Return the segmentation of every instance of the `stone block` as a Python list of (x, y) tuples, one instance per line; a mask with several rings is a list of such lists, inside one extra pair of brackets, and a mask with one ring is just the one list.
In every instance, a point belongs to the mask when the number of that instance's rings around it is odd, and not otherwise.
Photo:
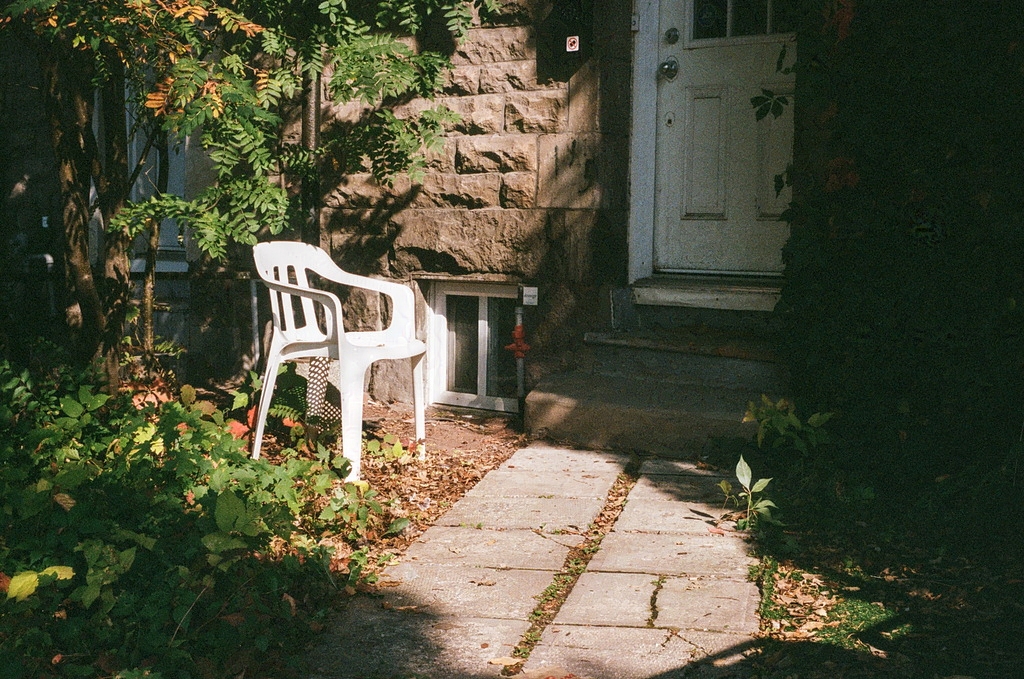
[(364, 679), (368, 677), (499, 677), (501, 667), (487, 663), (491, 659), (510, 655), (530, 624), (526, 621), (482, 618), (434, 616), (411, 610), (384, 610), (379, 599), (361, 597), (347, 600), (328, 631), (316, 639), (307, 656), (308, 676), (312, 679)]
[(544, 631), (541, 641), (534, 649), (524, 669), (530, 671), (558, 667), (576, 676), (591, 679), (637, 679), (690, 677), (689, 666), (700, 653), (694, 645), (670, 631), (650, 628), (594, 627), (553, 624)]
[(470, 29), (451, 57), (453, 65), (476, 64), (524, 60), (532, 57), (535, 50), (533, 28), (525, 26), (513, 26), (509, 27)]
[(651, 500), (641, 503), (627, 503), (615, 526), (616, 531), (707, 535), (712, 529), (717, 527), (718, 521), (727, 512), (718, 505), (712, 505), (674, 500)]
[(535, 599), (552, 581), (552, 572), (544, 570), (506, 570), (443, 564), (404, 562), (383, 571), (382, 582), (387, 583), (380, 590), (383, 600), (392, 608), (413, 607), (420, 614), (523, 620), (527, 620), (537, 603)]
[(556, 133), (566, 129), (568, 122), (568, 103), (566, 91), (560, 90), (545, 90), (534, 92), (521, 92), (507, 94), (505, 101), (505, 129), (509, 131), (513, 130), (524, 133)]
[(649, 477), (644, 477), (639, 480), (630, 493), (630, 499), (640, 502), (645, 502), (653, 500), (681, 500), (691, 502), (699, 502), (711, 505), (720, 505), (724, 503), (725, 497), (718, 485), (721, 479), (714, 477), (683, 476), (656, 475)]
[(516, 172), (501, 174), (500, 205), (507, 208), (532, 208), (536, 205), (537, 185), (537, 174), (530, 172)]
[(539, 211), (490, 209), (474, 210), (439, 209), (408, 209), (395, 214), (391, 221), (395, 232), (392, 246), (398, 255), (399, 263), (408, 268), (429, 271), (428, 265), (443, 265), (445, 273), (461, 272), (496, 273), (529, 275), (537, 268), (545, 253), (542, 237), (545, 223), (544, 214)]
[(536, 440), (525, 448), (519, 450), (499, 468), (538, 471), (554, 474), (570, 471), (581, 473), (603, 472), (603, 470), (613, 469), (617, 474), (623, 469), (628, 461), (627, 456), (607, 451), (596, 451), (564, 448), (550, 445)]
[(710, 469), (699, 468), (695, 463), (688, 460), (657, 458), (645, 460), (641, 467), (641, 473), (646, 476), (659, 475), (681, 475), (711, 477), (717, 480), (724, 478), (723, 472)]
[(477, 94), (481, 92), (481, 67), (474, 65), (463, 65), (454, 67), (447, 72), (443, 88), (443, 92), (447, 94), (464, 96)]
[(352, 209), (376, 207), (385, 199), (408, 194), (412, 189), (412, 183), (406, 175), (400, 175), (396, 177), (392, 186), (387, 186), (380, 183), (369, 172), (342, 176), (335, 187), (324, 199), (324, 206), (331, 208)]
[(580, 576), (552, 624), (630, 627), (646, 627), (652, 616), (651, 601), (656, 589), (657, 576), (640, 573), (605, 573), (585, 572)]
[[(573, 75), (568, 84), (568, 129), (575, 132), (595, 132), (600, 130), (601, 92), (601, 81), (599, 67), (591, 60), (584, 64), (579, 71)], [(626, 115), (628, 116), (628, 106)]]
[(597, 209), (601, 203), (601, 187), (599, 181), (599, 171), (600, 137), (593, 135), (556, 134), (539, 136), (537, 143), (539, 162), (538, 205), (542, 207), (558, 207), (580, 209)]
[(749, 546), (739, 533), (730, 533), (725, 536), (708, 534), (684, 536), (673, 534), (629, 533), (612, 531), (602, 540), (600, 548), (587, 567), (589, 572), (613, 572), (644, 573), (660, 575), (717, 575), (744, 578), (753, 562), (749, 554)]
[(545, 471), (535, 471), (507, 468), (492, 471), (473, 488), (467, 492), (467, 496), (484, 497), (514, 497), (605, 498), (618, 474), (618, 469), (608, 468), (595, 472), (579, 472), (566, 477), (554, 476)]
[[(479, 87), (481, 92), (502, 93), (543, 89), (555, 89), (555, 87), (538, 83), (535, 58), (522, 61), (503, 62), (494, 64), (484, 64), (479, 67)], [(565, 87), (559, 83), (558, 87)]]
[(480, 174), (468, 175), (427, 173), (418, 188), (418, 192), (412, 203), (413, 208), (454, 207), (474, 209), (498, 206), (500, 202), (499, 195), (502, 183), (501, 176), (497, 174)]
[(437, 521), (437, 525), (448, 526), (477, 527), (504, 530), (540, 530), (547, 533), (583, 532), (604, 506), (604, 498), (493, 498), (465, 496)]
[(562, 220), (563, 234), (561, 242), (565, 258), (564, 267), (567, 280), (578, 284), (585, 285), (595, 279), (595, 273), (593, 269), (594, 248), (596, 241), (594, 236), (599, 216), (596, 210), (564, 210)]
[(564, 535), (541, 535), (529, 530), (493, 530), (459, 527), (433, 526), (406, 550), (403, 560), (424, 563), (447, 564), (502, 569), (512, 568), (555, 571), (561, 569), (569, 549), (582, 540), (582, 536)]
[(470, 136), (458, 138), (455, 159), (455, 166), (458, 173), (465, 174), (492, 172), (535, 172), (537, 168), (537, 137), (532, 135), (490, 135), (486, 136)]
[(749, 635), (757, 634), (759, 623), (756, 613), (759, 599), (759, 591), (757, 585), (744, 579), (727, 579), (711, 576), (668, 578), (656, 596), (657, 616), (655, 620), (655, 626), (724, 632)]
[(455, 173), (455, 160), (457, 147), (457, 143), (455, 138), (450, 137), (443, 140), (441, 148), (436, 150), (428, 150), (425, 154), (425, 161), (428, 170), (445, 173)]
[(460, 116), (459, 120), (446, 126), (446, 131), (469, 135), (487, 135), (500, 133), (504, 130), (505, 106), (504, 95), (498, 94), (487, 94), (483, 95), (450, 98), (443, 100), (443, 104)]
[(499, 4), (496, 14), (488, 17), (488, 25), (494, 26), (503, 25), (525, 25), (533, 23), (542, 5), (534, 0), (503, 0)]

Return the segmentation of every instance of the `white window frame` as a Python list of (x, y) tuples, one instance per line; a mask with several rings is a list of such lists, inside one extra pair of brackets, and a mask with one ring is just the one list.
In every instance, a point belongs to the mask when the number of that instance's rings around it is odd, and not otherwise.
[[(685, 30), (683, 36), (684, 48), (689, 49), (726, 45), (749, 44), (776, 42), (782, 37), (791, 36), (795, 37), (795, 33), (783, 32), (777, 33), (773, 31), (772, 21), (774, 17), (772, 0), (768, 0), (768, 22), (766, 26), (767, 33), (741, 36), (729, 35), (725, 37), (711, 38), (693, 38), (695, 18), (694, 13), (694, 0), (686, 0), (685, 10)], [(727, 0), (728, 14), (727, 23), (728, 31), (732, 32), (732, 9), (735, 0)]]
[[(490, 343), (490, 330), (487, 318), (487, 298), (518, 298), (518, 285), (448, 281), (430, 281), (428, 296), (429, 307), (428, 322), (428, 402), (509, 413), (518, 413), (519, 405), (517, 398), (487, 396), (487, 349)], [(448, 295), (475, 297), (482, 299), (478, 309), (477, 335), (478, 341), (477, 372), (477, 394), (448, 391), (448, 324), (446, 299)]]

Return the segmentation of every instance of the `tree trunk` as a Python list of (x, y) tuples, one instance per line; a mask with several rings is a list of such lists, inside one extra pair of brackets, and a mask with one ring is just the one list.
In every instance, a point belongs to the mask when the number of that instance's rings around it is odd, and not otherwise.
[(97, 357), (106, 328), (106, 320), (99, 290), (94, 277), (89, 258), (89, 205), (91, 170), (96, 158), (96, 143), (92, 132), (93, 100), (91, 83), (93, 72), (91, 61), (84, 55), (44, 42), (39, 56), (44, 78), (44, 98), (61, 192), (66, 296), (65, 316), (73, 360), (84, 365)]
[[(155, 290), (157, 257), (160, 243), (160, 220), (151, 220), (150, 228), (141, 311), (143, 353), (146, 361), (151, 363), (154, 359), (154, 345), (155, 341), (154, 322)], [(156, 140), (155, 145), (157, 152), (157, 182), (155, 195), (159, 196), (167, 191), (169, 176), (169, 166), (167, 136), (161, 129), (153, 132)]]
[(93, 210), (89, 203), (91, 190), (95, 186), (101, 222), (106, 226), (122, 207), (127, 197), (127, 143), (123, 71), (118, 59), (110, 59), (110, 74), (102, 90), (101, 126), (103, 131), (104, 147), (101, 152), (93, 131), (96, 92), (93, 84), (94, 68), (90, 55), (45, 41), (40, 44), (40, 62), (44, 77), (44, 98), (61, 191), (66, 295), (65, 315), (73, 360), (82, 365), (100, 358), (111, 390), (116, 389), (120, 381), (118, 355), (129, 298), (130, 286), (128, 254), (130, 243), (126, 233), (106, 231), (102, 240), (101, 261), (94, 271), (90, 258), (89, 229)]
[(104, 132), (103, 162), (96, 165), (93, 175), (98, 194), (98, 204), (104, 226), (102, 302), (104, 306), (105, 324), (99, 351), (103, 357), (106, 375), (113, 388), (120, 383), (119, 354), (125, 330), (125, 323), (131, 296), (130, 265), (131, 241), (124, 230), (112, 231), (108, 225), (125, 204), (130, 188), (128, 181), (129, 174), (124, 71), (119, 59), (112, 55), (108, 60), (110, 76), (102, 91), (102, 121)]

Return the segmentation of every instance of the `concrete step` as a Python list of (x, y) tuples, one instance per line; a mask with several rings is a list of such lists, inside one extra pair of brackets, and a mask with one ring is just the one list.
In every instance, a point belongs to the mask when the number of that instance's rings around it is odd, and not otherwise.
[(759, 338), (728, 334), (678, 330), (646, 333), (589, 333), (585, 338), (587, 362), (583, 364), (584, 369), (597, 374), (674, 383), (684, 385), (720, 386), (732, 389), (749, 389), (775, 393), (785, 390), (786, 377), (768, 342)]
[(525, 423), (529, 435), (581, 446), (643, 451), (672, 456), (690, 456), (714, 437), (751, 437), (756, 425), (741, 422), (750, 402), (759, 400), (763, 393), (777, 398), (785, 393), (786, 375), (770, 350), (770, 343), (758, 337), (684, 329), (655, 333), (604, 333), (588, 335), (577, 371), (545, 377), (526, 398)]

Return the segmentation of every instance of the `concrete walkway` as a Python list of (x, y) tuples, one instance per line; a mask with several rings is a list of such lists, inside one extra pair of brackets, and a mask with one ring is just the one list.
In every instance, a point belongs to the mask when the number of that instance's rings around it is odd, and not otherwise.
[[(411, 546), (402, 561), (386, 569), (379, 597), (354, 597), (311, 657), (314, 679), (468, 678), (500, 676), (502, 665), (494, 663), (511, 655), (531, 626), (531, 613), (587, 527), (604, 506), (610, 489), (629, 459), (611, 453), (570, 450), (537, 443), (523, 449), (487, 476)], [(753, 560), (743, 539), (734, 533), (710, 531), (721, 512), (720, 478), (676, 460), (647, 460), (612, 530), (606, 535), (552, 623), (543, 630), (520, 675), (531, 678), (666, 679), (673, 677), (746, 677), (743, 658), (757, 630), (758, 589), (746, 577)]]

